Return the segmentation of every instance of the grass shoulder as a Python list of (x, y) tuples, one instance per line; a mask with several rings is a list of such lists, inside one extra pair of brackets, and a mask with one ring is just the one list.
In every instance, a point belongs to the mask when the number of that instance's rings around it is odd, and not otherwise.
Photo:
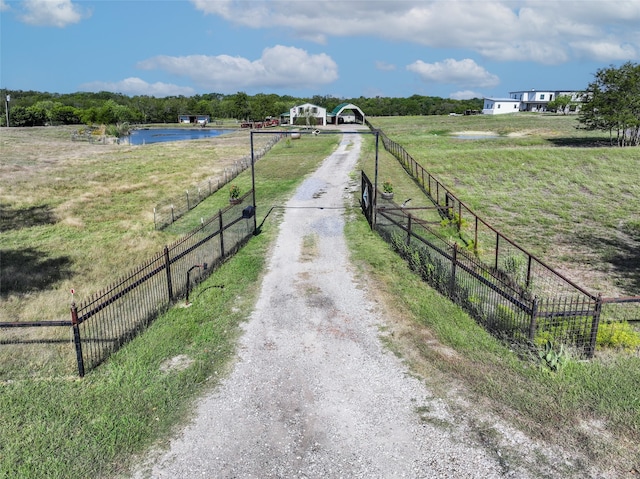
[(372, 232), (364, 219), (347, 222), (346, 231), (352, 257), (377, 298), (381, 298), (387, 320), (384, 338), (391, 349), (406, 361), (409, 367), (454, 408), (458, 408), (463, 415), (469, 413), (468, 404), (478, 404), (478, 410), (488, 411), (509, 422), (532, 439), (545, 441), (552, 447), (563, 448), (589, 459), (584, 465), (586, 471), (591, 463), (602, 470), (616, 471), (622, 477), (640, 466), (637, 444), (640, 439), (640, 399), (637, 394), (637, 386), (640, 382), (640, 357), (618, 356), (613, 360), (598, 358), (592, 361), (569, 360), (567, 365), (558, 373), (549, 373), (532, 355), (523, 359), (521, 351), (513, 350), (487, 333), (466, 313), (427, 285), (409, 269), (380, 237)]

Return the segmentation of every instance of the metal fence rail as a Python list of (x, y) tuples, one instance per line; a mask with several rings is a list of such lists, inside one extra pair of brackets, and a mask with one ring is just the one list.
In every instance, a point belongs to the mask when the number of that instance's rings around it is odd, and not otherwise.
[[(253, 204), (253, 191), (242, 196), (240, 204), (228, 206), (193, 231), (171, 245), (103, 290), (78, 304), (72, 303), (70, 321), (5, 323), (0, 323), (0, 328), (11, 328), (15, 332), (17, 328), (70, 327), (70, 337), (79, 376), (83, 376), (86, 371), (96, 367), (121, 346), (147, 327), (155, 318), (179, 299), (187, 295), (191, 285), (202, 280), (223, 261), (238, 250), (253, 234), (256, 225)], [(69, 361), (70, 341), (57, 338), (49, 340), (40, 336), (34, 340), (12, 334), (0, 341), (3, 347), (14, 347), (20, 350), (49, 343), (65, 348), (62, 354), (53, 353), (51, 359)]]
[[(225, 169), (220, 177), (213, 178), (209, 178), (187, 189), (184, 194), (160, 203), (155, 206), (153, 211), (154, 215), (154, 226), (156, 230), (163, 229), (174, 222), (196, 206), (205, 199), (222, 188), (234, 179), (241, 173), (251, 167), (251, 155), (247, 155), (230, 166)], [(258, 150), (254, 151), (254, 161), (257, 161), (266, 155), (270, 150), (286, 133), (280, 134), (272, 134), (265, 146)]]
[(416, 220), (402, 208), (380, 207), (377, 212), (376, 229), (408, 263), (413, 270), (435, 289), (461, 306), (484, 327), (495, 335), (512, 341), (530, 345), (541, 344), (550, 340), (568, 345), (579, 351), (582, 356), (593, 357), (599, 317), (600, 303), (597, 298), (580, 294), (559, 296), (542, 300), (530, 290), (511, 280), (509, 275), (484, 263), (472, 252), (442, 237), (426, 223)]

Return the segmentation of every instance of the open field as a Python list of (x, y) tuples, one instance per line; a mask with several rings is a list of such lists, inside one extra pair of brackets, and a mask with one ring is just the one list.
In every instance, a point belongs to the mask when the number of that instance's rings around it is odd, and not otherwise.
[[(189, 417), (194, 398), (218, 384), (232, 360), (240, 324), (251, 311), (279, 216), (276, 208), (261, 231), (241, 252), (196, 289), (192, 309), (173, 308), (84, 379), (54, 375), (0, 382), (0, 477), (52, 478), (123, 477), (131, 463), (151, 445), (166, 438)], [(32, 257), (33, 271), (49, 267), (47, 276), (26, 275), (19, 283), (5, 271), (5, 254), (0, 258), (3, 277), (0, 311), (10, 308), (9, 321), (24, 309), (29, 313), (21, 318), (53, 319), (68, 313), (70, 287), (103, 288), (114, 275), (128, 269), (198, 222), (204, 211), (216, 210), (226, 202), (223, 190), (167, 232), (154, 232), (150, 211), (163, 194), (169, 197), (218, 170), (225, 157), (211, 141), (129, 147), (67, 143), (68, 132), (46, 129), (28, 129), (9, 139), (0, 128), (2, 152), (0, 194), (3, 213), (1, 248), (21, 253), (15, 266)], [(378, 236), (371, 233), (357, 206), (353, 208), (346, 229), (354, 263), (387, 311), (390, 325), (389, 346), (455, 411), (464, 414), (465, 408), (486, 409), (513, 423), (532, 438), (573, 451), (583, 459), (566, 467), (587, 472), (592, 466), (612, 473), (605, 477), (635, 478), (640, 470), (640, 396), (640, 357), (605, 353), (588, 362), (572, 360), (558, 375), (547, 372), (534, 362), (519, 360), (513, 351), (484, 332), (465, 313), (422, 283)], [(485, 160), (468, 172), (467, 184), (503, 150), (517, 156), (531, 147), (530, 161), (547, 158), (539, 175), (559, 182), (561, 173), (545, 172), (561, 164), (544, 155), (545, 151), (564, 153), (566, 159), (585, 150), (620, 162), (620, 169), (635, 178), (636, 171), (624, 160), (634, 160), (633, 152), (592, 146), (600, 140), (573, 129), (570, 119), (551, 117), (557, 126), (533, 130), (534, 119), (438, 117), (373, 119), (374, 123), (419, 159), (435, 156), (433, 173), (497, 227), (499, 219), (521, 245), (534, 247), (538, 234), (519, 237), (541, 221), (517, 212), (535, 211), (543, 196), (493, 220), (489, 177), (475, 189), (461, 190), (448, 180), (459, 176), (442, 165), (454, 154), (472, 164), (473, 153), (486, 151)], [(310, 142), (303, 140), (289, 148), (281, 144), (258, 164), (258, 221), (284, 200), (337, 144), (337, 137), (321, 136)], [(380, 178), (392, 177), (399, 196), (411, 197), (416, 207), (422, 200), (395, 160), (381, 151)], [(444, 131), (489, 131), (508, 132), (532, 131), (529, 135), (487, 140), (458, 140), (441, 136)], [(602, 198), (604, 208), (613, 208), (628, 223), (623, 232), (633, 238), (637, 216), (623, 216), (612, 198)], [(492, 423), (478, 423), (477, 434), (490, 445), (495, 431)], [(367, 137), (361, 166), (367, 171), (373, 163), (373, 141)], [(617, 173), (609, 179), (612, 196), (619, 196), (615, 181), (621, 180), (626, 189), (638, 184)], [(226, 146), (241, 156), (248, 152), (248, 136), (242, 131), (236, 145)], [(68, 270), (61, 278), (54, 275), (60, 267), (51, 261), (63, 257)], [(513, 189), (496, 196), (519, 206)], [(5, 277), (21, 286), (4, 295)], [(504, 169), (501, 187), (510, 186), (513, 173)], [(558, 146), (546, 137), (556, 130), (564, 146)], [(251, 181), (243, 174), (237, 181), (245, 189)], [(481, 191), (474, 203), (465, 191)], [(437, 132), (430, 147), (425, 132)], [(518, 459), (501, 450), (507, 463)], [(530, 142), (498, 148), (497, 143)], [(563, 220), (553, 227), (562, 232)], [(196, 169), (202, 173), (196, 178), (190, 172)], [(627, 290), (614, 284), (611, 290)], [(432, 162), (422, 163), (430, 171)], [(628, 191), (624, 199), (634, 201)]]
[[(70, 141), (72, 128), (11, 128), (0, 131), (2, 158), (0, 165), (0, 209), (2, 213), (2, 268), (0, 272), (0, 321), (68, 319), (71, 288), (75, 289), (77, 301), (108, 285), (136, 265), (140, 264), (176, 238), (175, 234), (154, 230), (153, 209), (158, 202), (183, 194), (186, 188), (207, 178), (216, 178), (235, 161), (250, 153), (248, 132), (242, 131), (210, 140), (187, 141), (137, 146), (107, 145)], [(118, 251), (117, 256), (108, 252)]]
[[(71, 300), (78, 302), (107, 287), (200, 223), (201, 216), (207, 218), (228, 204), (226, 188), (206, 200), (183, 221), (163, 231), (155, 231), (153, 221), (153, 209), (159, 201), (182, 195), (185, 189), (206, 179), (222, 176), (223, 171), (239, 159), (250, 154), (249, 132), (244, 130), (210, 139), (132, 146), (94, 144), (70, 141), (72, 128), (13, 128), (0, 130), (3, 158), (0, 167), (0, 207), (2, 214), (2, 237), (0, 245), (0, 321), (38, 321), (69, 320)], [(71, 357), (72, 350), (67, 343), (41, 348), (41, 357), (33, 356), (37, 348), (27, 345), (18, 355), (16, 347), (0, 349), (0, 358), (14, 360), (38, 371), (54, 372), (62, 358)], [(304, 149), (303, 145), (296, 148), (281, 148), (281, 163), (277, 172), (256, 166), (266, 180), (275, 174), (279, 181), (273, 181), (262, 201), (275, 197), (299, 180), (309, 166), (308, 162), (290, 163), (286, 156)], [(67, 328), (32, 328), (3, 331), (4, 338), (17, 336), (26, 340), (49, 340), (60, 337), (68, 338)], [(245, 193), (251, 186), (250, 175), (244, 174), (235, 181)], [(254, 145), (257, 150), (269, 140), (268, 135), (255, 135)], [(334, 142), (327, 136), (324, 151)], [(72, 361), (62, 372), (73, 371)], [(70, 289), (76, 290), (72, 299)]]
[[(449, 117), (375, 118), (369, 120), (407, 150), (409, 154), (480, 216), (521, 246), (591, 292), (611, 296), (640, 295), (640, 154), (637, 148), (611, 148), (606, 134), (575, 129), (579, 124), (575, 116), (517, 115)], [(397, 181), (400, 196), (416, 198), (413, 187), (400, 176)], [(470, 133), (473, 139), (461, 139), (459, 133)]]

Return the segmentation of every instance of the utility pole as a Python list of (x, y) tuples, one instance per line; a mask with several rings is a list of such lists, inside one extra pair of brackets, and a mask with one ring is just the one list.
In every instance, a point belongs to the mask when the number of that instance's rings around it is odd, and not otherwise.
[(6, 96), (6, 126), (9, 127), (10, 125), (9, 104), (10, 100), (10, 96), (8, 93)]

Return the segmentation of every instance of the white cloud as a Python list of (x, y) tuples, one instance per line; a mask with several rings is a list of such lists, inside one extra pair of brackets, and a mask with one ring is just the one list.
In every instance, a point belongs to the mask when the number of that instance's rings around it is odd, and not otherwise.
[(269, 87), (294, 89), (323, 85), (333, 82), (338, 78), (337, 65), (327, 54), (311, 54), (299, 48), (278, 45), (263, 50), (261, 58), (253, 61), (245, 58), (226, 55), (211, 56), (193, 55), (179, 57), (167, 56), (158, 56), (139, 62), (138, 67), (145, 70), (160, 69), (175, 75), (187, 77), (203, 88), (222, 93), (233, 92), (254, 87), (263, 88)]
[(496, 86), (501, 82), (497, 76), (490, 73), (471, 59), (464, 59), (459, 61), (452, 59), (447, 59), (442, 62), (438, 62), (429, 64), (419, 60), (407, 66), (407, 70), (414, 72), (425, 82), (432, 83), (453, 84), (463, 86), (482, 87), (487, 88)]
[(396, 70), (396, 65), (387, 63), (382, 61), (376, 61), (375, 66), (377, 70), (384, 71), (392, 71)]
[(181, 95), (186, 96), (191, 96), (196, 93), (194, 89), (189, 87), (181, 87), (176, 85), (159, 82), (150, 84), (139, 78), (131, 77), (117, 82), (94, 82), (86, 83), (80, 86), (80, 91), (90, 91), (94, 92), (105, 91), (115, 92), (130, 95), (147, 95), (157, 97), (177, 96)]
[[(288, 29), (301, 38), (325, 44), (329, 37), (369, 36), (414, 43), (437, 48), (463, 48), (475, 51), (490, 59), (498, 61), (532, 61), (544, 64), (557, 64), (585, 56), (600, 61), (639, 58), (640, 40), (637, 26), (640, 22), (640, 0), (622, 0), (614, 3), (609, 0), (569, 0), (558, 2), (543, 0), (458, 0), (436, 1), (412, 0), (379, 0), (375, 1), (343, 0), (289, 1), (281, 0), (191, 0), (195, 8), (207, 14), (219, 16), (232, 23), (252, 28)], [(607, 38), (610, 49), (600, 49), (603, 38)]]
[(6, 0), (0, 0), (0, 11), (6, 11), (10, 10), (10, 6), (4, 1)]
[(469, 90), (462, 90), (464, 91), (459, 91), (451, 93), (448, 97), (455, 100), (466, 100), (476, 98), (482, 98), (485, 96), (481, 94), (480, 93)]
[(622, 45), (615, 42), (612, 42), (605, 40), (598, 42), (575, 42), (571, 44), (572, 48), (577, 52), (582, 54), (582, 57), (587, 58), (594, 59), (602, 62), (616, 60), (624, 60), (637, 57), (637, 51), (631, 44), (624, 44)]
[(24, 13), (20, 15), (21, 20), (26, 23), (37, 26), (52, 26), (62, 28), (72, 24), (80, 22), (84, 18), (90, 16), (90, 12), (79, 7), (70, 0), (23, 0)]

